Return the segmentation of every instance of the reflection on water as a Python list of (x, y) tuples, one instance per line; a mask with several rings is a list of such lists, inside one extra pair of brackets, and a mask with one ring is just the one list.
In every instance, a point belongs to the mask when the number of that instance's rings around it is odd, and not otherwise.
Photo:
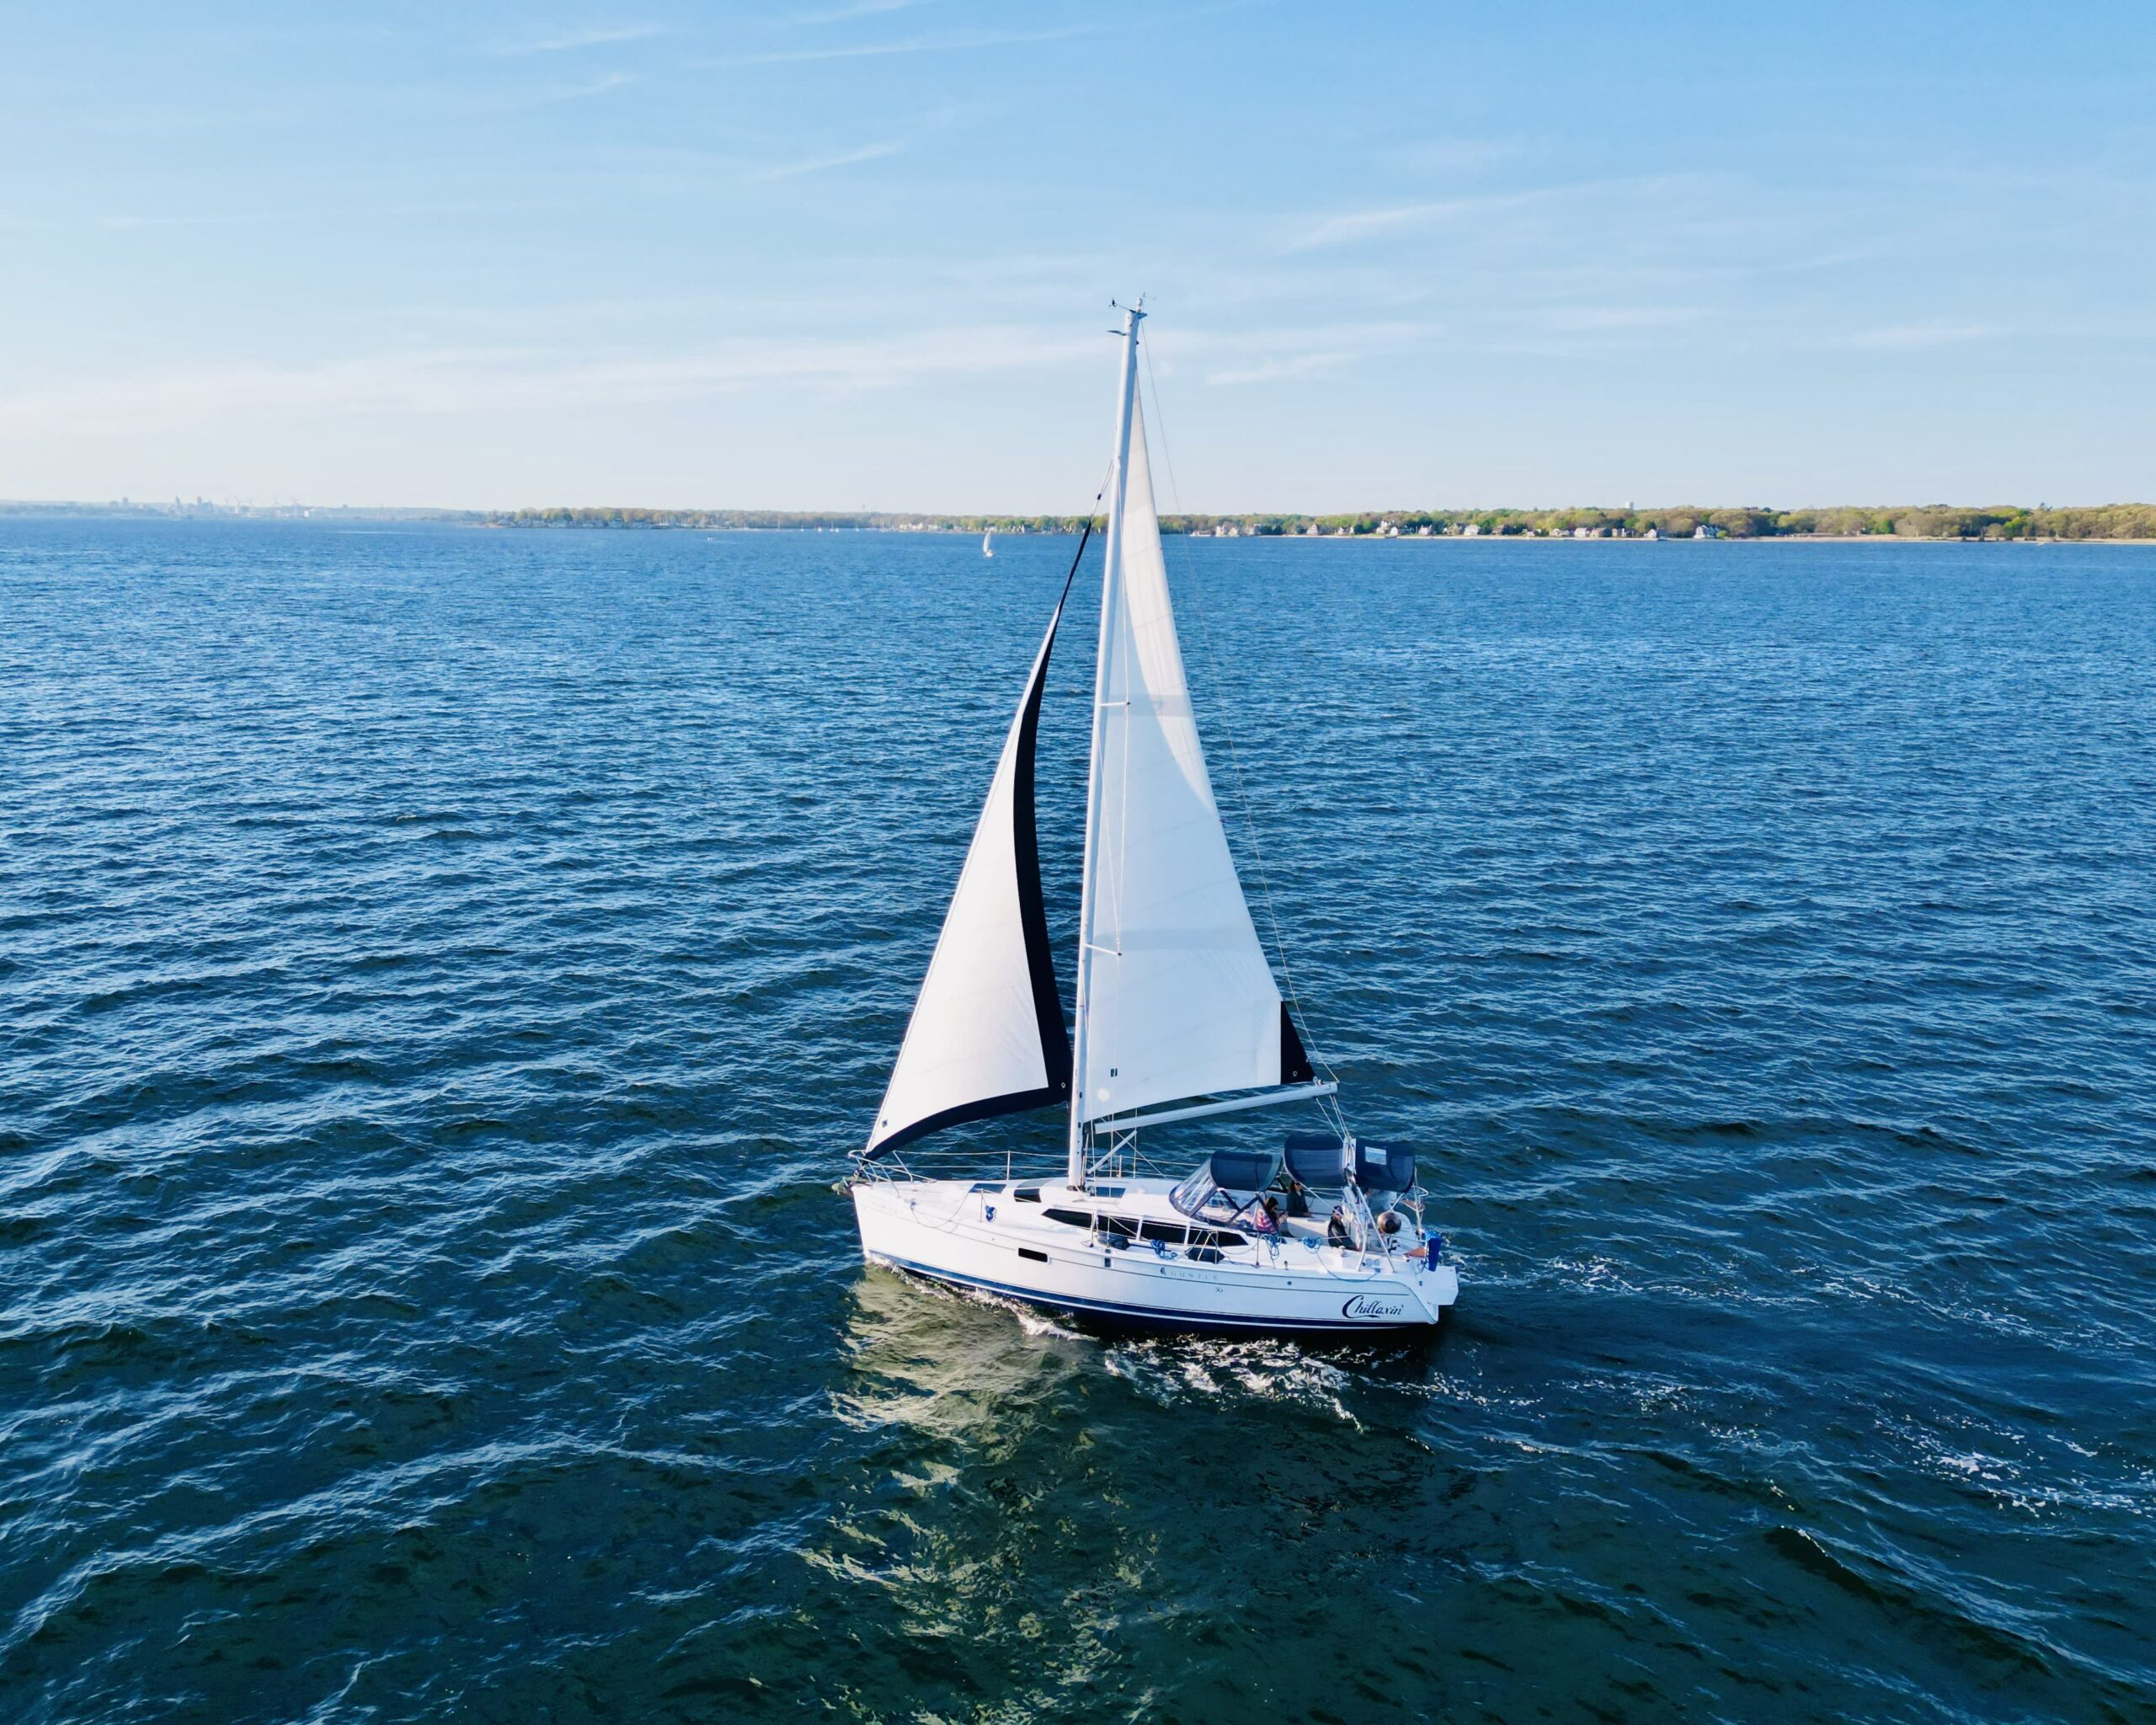
[(1097, 1355), (1097, 1345), (1077, 1332), (1025, 1306), (981, 1295), (964, 1295), (879, 1267), (864, 1267), (851, 1288), (849, 1321), (841, 1350), (848, 1368), (847, 1389), (833, 1398), (841, 1416), (865, 1427), (904, 1423), (930, 1438), (989, 1439), (1000, 1416), (1020, 1419)]
[[(832, 1398), (839, 1416), (868, 1436), (856, 1482), (804, 1559), (846, 1591), (846, 1616), (863, 1611), (862, 1589), (871, 1593), (898, 1632), (899, 1673), (915, 1703), (932, 1712), (939, 1694), (953, 1704), (989, 1694), (1013, 1717), (1080, 1700), (1113, 1667), (1115, 1639), (1128, 1599), (1159, 1585), (1155, 1531), (1080, 1491), (1097, 1440), (1086, 1433), (1087, 1402), (1099, 1380), (1099, 1346), (1031, 1313), (866, 1268), (855, 1283), (842, 1351), (846, 1370)], [(1105, 1542), (1110, 1554), (1105, 1570), (1075, 1554)]]
[[(855, 1282), (835, 1407), (873, 1440), (845, 1508), (806, 1557), (846, 1598), (840, 1610), (857, 1620), (867, 1589), (913, 1644), (938, 1644), (943, 1658), (906, 1680), (932, 1680), (1001, 1717), (1057, 1712), (1084, 1694), (1142, 1711), (1163, 1697), (1145, 1675), (1169, 1655), (1181, 1696), (1322, 1698), (1334, 1685), (1323, 1675), (1344, 1589), (1403, 1569), (1402, 1508), (1444, 1470), (1412, 1429), (1418, 1385), (1431, 1375), (1433, 1348), (1309, 1351), (1289, 1341), (1093, 1337), (1059, 1327), (1027, 1311), (871, 1268)], [(1358, 1597), (1363, 1632), (1408, 1634), (1406, 1599)], [(1273, 1652), (1282, 1639), (1308, 1641), (1294, 1657), (1317, 1662), (1303, 1679)], [(1262, 1561), (1223, 1562), (1230, 1549), (1263, 1554)]]

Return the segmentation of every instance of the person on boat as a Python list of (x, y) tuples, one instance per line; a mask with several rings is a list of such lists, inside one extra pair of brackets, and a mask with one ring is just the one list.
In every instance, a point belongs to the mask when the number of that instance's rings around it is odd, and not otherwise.
[(1252, 1212), (1250, 1225), (1253, 1231), (1261, 1234), (1278, 1234), (1280, 1231), (1279, 1219), (1280, 1212), (1278, 1200), (1267, 1194), (1260, 1206)]
[(1327, 1244), (1337, 1247), (1345, 1247), (1352, 1242), (1346, 1217), (1342, 1205), (1335, 1204), (1326, 1225)]
[(1308, 1218), (1310, 1214), (1307, 1189), (1291, 1173), (1285, 1177), (1287, 1197), (1286, 1215), (1291, 1218)]

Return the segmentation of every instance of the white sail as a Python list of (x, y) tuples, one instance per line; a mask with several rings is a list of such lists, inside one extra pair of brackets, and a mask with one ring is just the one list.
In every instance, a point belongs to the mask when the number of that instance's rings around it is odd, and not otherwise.
[(1058, 605), (1011, 728), (865, 1154), (872, 1156), (946, 1126), (1069, 1099), (1070, 1056), (1054, 970), (1041, 895), (1034, 814), (1033, 758), (1038, 712), (1061, 606)]
[(1093, 830), (1081, 946), (1081, 1120), (1088, 1121), (1164, 1100), (1307, 1080), (1310, 1073), (1256, 932), (1225, 837), (1194, 720), (1169, 596), (1140, 414), (1134, 399), (1120, 533), (1105, 588), (1092, 804)]

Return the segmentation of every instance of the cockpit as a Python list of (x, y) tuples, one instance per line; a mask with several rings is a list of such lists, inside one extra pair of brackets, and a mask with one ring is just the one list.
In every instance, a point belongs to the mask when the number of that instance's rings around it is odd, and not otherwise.
[(1389, 1251), (1420, 1242), (1419, 1206), (1415, 1203), (1416, 1159), (1412, 1150), (1330, 1135), (1294, 1134), (1278, 1150), (1225, 1150), (1215, 1152), (1171, 1190), (1169, 1199), (1178, 1212), (1207, 1224), (1371, 1251)]

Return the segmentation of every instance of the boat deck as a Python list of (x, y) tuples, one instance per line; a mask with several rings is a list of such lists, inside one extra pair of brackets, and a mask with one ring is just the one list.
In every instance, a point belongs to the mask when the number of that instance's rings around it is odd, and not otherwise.
[(1282, 1217), (1277, 1234), (1262, 1231), (1218, 1199), (1194, 1218), (1177, 1209), (1170, 1196), (1177, 1183), (1155, 1177), (1102, 1181), (1085, 1190), (1075, 1190), (1058, 1180), (1028, 1179), (921, 1182), (910, 1189), (951, 1220), (976, 1221), (1001, 1233), (1036, 1233), (1059, 1246), (1084, 1245), (1097, 1239), (1111, 1244), (1190, 1252), (1210, 1248), (1221, 1255), (1213, 1262), (1267, 1268), (1278, 1267), (1268, 1243), (1310, 1254), (1304, 1262), (1310, 1268), (1359, 1277), (1381, 1267), (1408, 1272), (1417, 1267), (1406, 1254), (1423, 1244), (1420, 1233), (1406, 1226), (1396, 1236), (1374, 1238), (1367, 1249), (1333, 1244), (1327, 1239), (1331, 1200), (1313, 1200), (1310, 1217)]

